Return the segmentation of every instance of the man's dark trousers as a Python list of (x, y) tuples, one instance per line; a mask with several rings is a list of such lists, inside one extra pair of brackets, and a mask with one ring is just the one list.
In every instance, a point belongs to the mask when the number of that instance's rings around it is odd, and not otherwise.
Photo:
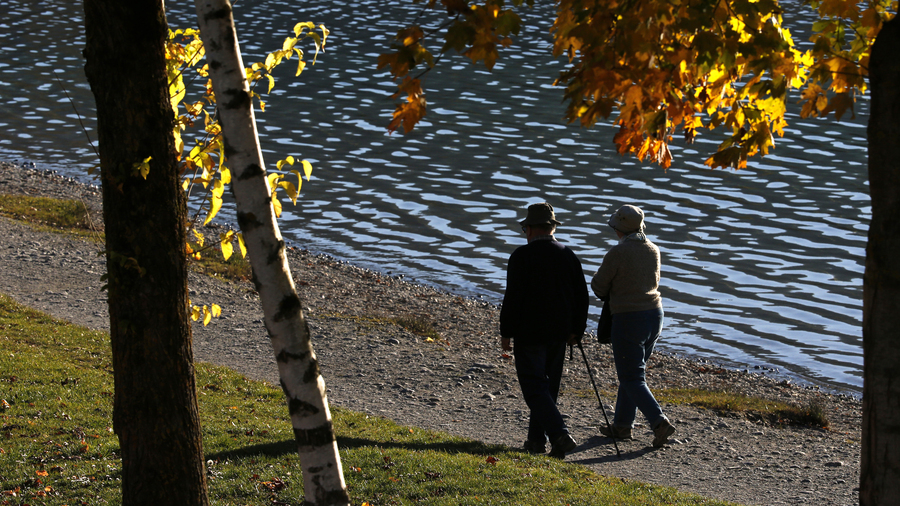
[(546, 344), (519, 344), (514, 341), (514, 352), (517, 377), (526, 403), (530, 411), (530, 417), (528, 433), (528, 441), (544, 443), (548, 436), (551, 442), (568, 432), (556, 404), (559, 392), (565, 356), (566, 342)]

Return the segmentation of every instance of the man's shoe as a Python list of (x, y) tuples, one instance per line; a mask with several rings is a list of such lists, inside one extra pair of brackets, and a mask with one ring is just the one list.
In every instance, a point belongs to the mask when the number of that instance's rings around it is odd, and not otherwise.
[(549, 456), (558, 459), (564, 459), (566, 453), (574, 449), (577, 445), (574, 439), (568, 434), (563, 434), (552, 442)]
[(600, 433), (607, 437), (617, 439), (625, 439), (629, 440), (633, 439), (632, 431), (632, 427), (626, 426), (607, 425), (599, 428)]
[(546, 441), (536, 441), (526, 440), (524, 443), (523, 448), (527, 453), (534, 454), (542, 454), (546, 453)]
[(653, 447), (659, 448), (665, 445), (669, 437), (675, 433), (676, 429), (669, 421), (670, 420), (664, 418), (653, 430), (655, 436), (652, 443)]

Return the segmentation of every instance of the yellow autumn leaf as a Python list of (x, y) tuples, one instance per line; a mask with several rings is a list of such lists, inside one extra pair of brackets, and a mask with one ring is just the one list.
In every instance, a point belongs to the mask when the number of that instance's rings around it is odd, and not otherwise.
[(173, 129), (173, 133), (175, 141), (175, 148), (177, 155), (177, 159), (181, 159), (183, 154), (184, 146), (184, 142), (181, 133), (181, 126), (177, 126)]
[(272, 201), (273, 209), (275, 213), (276, 217), (280, 217), (282, 212), (282, 205), (278, 198), (277, 197), (277, 196), (273, 191), (272, 196)]
[(275, 173), (271, 174), (267, 175), (267, 180), (270, 190), (274, 191), (277, 187), (277, 181), (283, 177), (281, 174)]
[(224, 234), (220, 234), (220, 245), (223, 256), (225, 260), (228, 260), (233, 253), (233, 248), (232, 241), (233, 237), (233, 232), (229, 231), (228, 233)]
[(221, 167), (220, 172), (220, 179), (223, 185), (224, 184), (230, 184), (231, 182), (231, 174), (230, 170), (225, 167)]
[(268, 74), (266, 76), (268, 80), (269, 84), (268, 88), (267, 93), (271, 93), (272, 89), (274, 88), (275, 82), (274, 77)]
[(141, 162), (137, 162), (133, 164), (133, 169), (135, 173), (138, 173), (146, 180), (150, 170), (149, 163), (153, 157), (147, 157)]
[(185, 108), (188, 113), (194, 116), (198, 116), (204, 109), (204, 104), (201, 100), (192, 104), (185, 104)]
[[(283, 181), (279, 183), (280, 187), (284, 188), (288, 195), (294, 205), (296, 205), (297, 195), (298, 197), (298, 191), (296, 187), (291, 182), (287, 181)], [(295, 170), (291, 172), (296, 172)]]
[(209, 309), (205, 304), (202, 309), (203, 315), (203, 325), (206, 326), (208, 325), (212, 318), (212, 315)]
[(239, 248), (243, 259), (244, 258), (245, 258), (247, 254), (247, 250), (243, 237), (242, 233), (238, 233), (237, 235)]
[(313, 30), (315, 28), (315, 24), (312, 22), (299, 22), (294, 26), (293, 30), (296, 36), (300, 36), (305, 29)]
[(324, 45), (323, 40), (317, 33), (311, 33), (308, 36), (314, 39), (315, 46), (316, 49), (313, 60), (313, 64), (315, 64), (317, 60), (317, 56)]
[(198, 321), (202, 312), (198, 306), (193, 306), (191, 312), (191, 319), (194, 321)]
[(202, 149), (202, 148), (199, 144), (195, 146), (194, 146), (189, 153), (188, 157), (192, 159), (194, 159), (198, 157)]
[(307, 181), (309, 181), (313, 168), (311, 164), (311, 163), (306, 160), (303, 160), (302, 163), (305, 176), (306, 174)]
[(224, 185), (221, 179), (213, 180), (213, 187), (211, 190), (211, 194), (221, 198), (224, 193)]
[(221, 316), (222, 310), (220, 306), (216, 304), (212, 304), (211, 306), (211, 310), (213, 317), (217, 317), (217, 318)]
[(302, 188), (302, 177), (299, 171), (295, 170), (293, 170), (289, 171), (297, 176), (297, 178), (298, 182), (296, 188), (296, 190), (299, 194), (299, 192)]
[(174, 110), (177, 110), (179, 103), (182, 101), (186, 94), (186, 88), (182, 78), (182, 74), (179, 73), (177, 77), (171, 83), (169, 87), (169, 92), (171, 104)]
[[(208, 224), (212, 220), (222, 207), (223, 201), (222, 197), (218, 195), (214, 194), (210, 196), (210, 209), (208, 214), (204, 222), (204, 226)], [(219, 183), (218, 179), (216, 182)]]
[(284, 160), (280, 160), (276, 162), (276, 166), (278, 170), (281, 170), (284, 165), (293, 165), (295, 160), (292, 156), (287, 156)]

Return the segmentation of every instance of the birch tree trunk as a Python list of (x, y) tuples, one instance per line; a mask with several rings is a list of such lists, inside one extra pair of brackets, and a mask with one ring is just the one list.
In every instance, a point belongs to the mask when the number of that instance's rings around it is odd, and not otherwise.
[(900, 165), (898, 161), (897, 144), (900, 139), (900, 72), (900, 21), (896, 18), (884, 25), (873, 46), (870, 67), (870, 81), (872, 93), (871, 114), (867, 130), (869, 144), (868, 151), (869, 187), (872, 203), (872, 219), (868, 239), (864, 281), (863, 335), (864, 371), (863, 412), (860, 492), (860, 504), (868, 506), (900, 505), (900, 367), (900, 317), (900, 265), (897, 260), (900, 255)]
[(255, 285), (260, 297), (266, 325), (275, 355), (283, 389), (286, 395), (302, 468), (306, 503), (314, 505), (349, 505), (349, 497), (344, 480), (324, 385), (310, 340), (310, 334), (290, 272), (281, 235), (277, 225), (258, 139), (251, 98), (237, 39), (231, 6), (228, 0), (195, 0), (201, 34), (217, 100), (219, 120), (223, 132), (226, 158), (233, 175), (232, 188), (236, 203), (238, 220), (248, 252)]
[[(194, 375), (185, 260), (186, 209), (173, 137), (175, 115), (170, 102), (165, 55), (167, 28), (163, 0), (85, 0), (85, 72), (96, 100), (108, 277), (108, 298), (114, 383), (113, 428), (120, 441), (122, 465), (122, 505), (149, 505), (203, 506), (209, 504)], [(132, 167), (150, 156), (149, 171), (145, 176)]]

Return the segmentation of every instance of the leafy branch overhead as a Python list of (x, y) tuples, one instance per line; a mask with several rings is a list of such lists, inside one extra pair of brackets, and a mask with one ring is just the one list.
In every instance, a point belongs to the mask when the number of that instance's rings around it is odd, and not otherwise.
[[(387, 67), (395, 81), (399, 80), (398, 89), (393, 98), (406, 97), (405, 101), (397, 105), (388, 129), (392, 133), (402, 125), (405, 132), (409, 133), (425, 114), (427, 105), (420, 78), (438, 62), (441, 56), (452, 49), (476, 63), (483, 62), (487, 69), (492, 69), (498, 58), (500, 47), (509, 47), (512, 43), (511, 35), (518, 35), (521, 27), (521, 19), (513, 10), (504, 8), (504, 0), (490, 0), (482, 4), (470, 4), (465, 0), (428, 0), (422, 10), (446, 10), (449, 19), (432, 30), (426, 30), (418, 25), (409, 26), (398, 32), (391, 46), (392, 52), (378, 56), (378, 70)], [(443, 43), (436, 58), (425, 46), (427, 39), (436, 35), (443, 36)], [(533, 0), (514, 0), (510, 3), (514, 6), (528, 5), (533, 7)], [(415, 78), (409, 74), (417, 67), (422, 70)]]
[[(668, 167), (673, 163), (669, 146), (677, 134), (691, 144), (701, 130), (726, 129), (730, 134), (706, 162), (710, 167), (745, 167), (749, 156), (768, 153), (775, 143), (775, 135), (784, 136), (786, 106), (790, 89), (802, 89), (803, 117), (834, 114), (838, 119), (852, 107), (858, 93), (864, 93), (870, 47), (882, 24), (896, 13), (897, 1), (873, 0), (861, 4), (845, 0), (812, 0), (821, 20), (814, 25), (814, 49), (800, 53), (788, 29), (783, 27), (782, 9), (777, 0), (690, 0), (686, 1), (586, 0), (558, 0), (552, 31), (554, 56), (568, 58), (569, 64), (554, 83), (564, 89), (565, 119), (589, 127), (612, 116), (618, 131), (613, 140), (619, 152)], [(514, 11), (504, 8), (503, 0), (470, 3), (464, 0), (429, 1), (423, 9), (446, 9), (448, 20), (430, 32), (415, 24), (399, 31), (389, 52), (378, 57), (379, 68), (388, 67), (399, 88), (393, 98), (406, 97), (397, 107), (387, 130), (402, 128), (408, 133), (426, 114), (426, 99), (420, 79), (451, 48), (490, 70), (499, 57), (498, 49), (512, 44), (510, 36), (518, 34), (522, 23)], [(429, 36), (443, 35), (444, 41), (436, 58), (424, 45)], [(414, 77), (410, 74), (419, 67), (423, 71)]]

